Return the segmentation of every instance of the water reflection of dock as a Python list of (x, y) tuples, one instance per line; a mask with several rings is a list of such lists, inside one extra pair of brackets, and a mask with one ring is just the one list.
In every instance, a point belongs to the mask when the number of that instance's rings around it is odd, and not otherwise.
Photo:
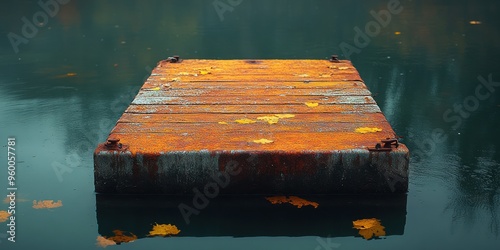
[(139, 238), (147, 237), (154, 223), (175, 225), (182, 231), (176, 236), (180, 237), (191, 236), (198, 237), (215, 236), (251, 237), (260, 236), (317, 236), (326, 237), (359, 236), (359, 231), (353, 228), (353, 221), (361, 219), (376, 218), (385, 227), (385, 235), (403, 235), (406, 221), (406, 195), (383, 196), (311, 196), (302, 198), (318, 203), (317, 208), (306, 206), (299, 208), (289, 204), (272, 204), (262, 196), (248, 196), (244, 197), (222, 196), (212, 200), (209, 204), (196, 215), (190, 215), (188, 224), (179, 209), (180, 204), (192, 204), (192, 197), (164, 196), (137, 196), (97, 195), (96, 200), (98, 232), (101, 236), (108, 237), (114, 235), (113, 230), (119, 230), (132, 233)]

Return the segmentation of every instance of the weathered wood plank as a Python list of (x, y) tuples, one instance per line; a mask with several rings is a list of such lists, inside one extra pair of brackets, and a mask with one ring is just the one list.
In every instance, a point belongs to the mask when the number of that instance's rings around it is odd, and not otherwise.
[(374, 104), (354, 105), (347, 104), (331, 105), (318, 105), (317, 107), (311, 108), (303, 104), (298, 104), (294, 105), (290, 104), (280, 105), (204, 105), (137, 105), (131, 104), (125, 112), (130, 113), (155, 114), (175, 114), (214, 113), (242, 113), (244, 114), (259, 113), (273, 114), (278, 113), (345, 113), (363, 113), (367, 114), (372, 113), (379, 113), (381, 112), (378, 106)]
[[(223, 121), (234, 121), (240, 119), (245, 119), (259, 120), (256, 118), (275, 114), (267, 113), (241, 114), (220, 114), (202, 117), (205, 119), (200, 119), (200, 115), (204, 115), (199, 113), (187, 114), (146, 114), (124, 113), (117, 123), (137, 123), (141, 122), (146, 123), (193, 123), (197, 124), (206, 123), (217, 123)], [(375, 113), (370, 116), (367, 116), (362, 113), (338, 113), (326, 116), (321, 113), (299, 113), (293, 114), (295, 119), (283, 119), (279, 120), (288, 124), (303, 123), (306, 121), (309, 123), (371, 123), (369, 122), (377, 123), (386, 122), (385, 116), (381, 113)], [(278, 114), (282, 116), (286, 114)]]

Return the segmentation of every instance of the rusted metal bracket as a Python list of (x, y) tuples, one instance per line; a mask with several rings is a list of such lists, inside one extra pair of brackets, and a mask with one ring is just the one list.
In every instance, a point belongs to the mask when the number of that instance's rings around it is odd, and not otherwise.
[[(381, 140), (381, 143), (377, 143), (374, 148), (370, 147), (367, 149), (370, 151), (391, 151), (393, 147), (394, 148), (397, 148), (399, 145), (398, 139), (396, 138), (386, 138), (385, 140)], [(383, 145), (381, 144), (382, 142), (383, 144)]]
[(104, 147), (109, 150), (113, 150), (124, 151), (124, 150), (128, 149), (128, 146), (118, 142), (121, 140), (117, 138), (108, 138), (107, 142), (105, 144), (104, 142)]
[(328, 60), (331, 62), (338, 63), (341, 61), (338, 59), (338, 55), (332, 55), (330, 59)]
[(183, 60), (179, 58), (181, 57), (177, 55), (173, 55), (173, 56), (167, 58), (166, 61), (170, 62), (171, 63), (179, 63)]

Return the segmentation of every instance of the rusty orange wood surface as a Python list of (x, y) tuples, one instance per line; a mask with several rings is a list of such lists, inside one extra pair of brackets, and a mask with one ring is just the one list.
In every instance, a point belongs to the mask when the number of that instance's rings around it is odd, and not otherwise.
[[(348, 62), (333, 63), (326, 60), (184, 60), (180, 63), (161, 62), (154, 71), (112, 132), (122, 143), (130, 146), (130, 150), (153, 153), (159, 150), (285, 150), (292, 151), (358, 148), (372, 146), (381, 139), (396, 136), (386, 121), (355, 68)], [(295, 117), (278, 119), (277, 123), (272, 124), (257, 118), (288, 113)], [(373, 127), (382, 128), (380, 132), (363, 134), (354, 132), (358, 127)], [(274, 141), (264, 145), (252, 142), (262, 138)], [(237, 123), (242, 119), (250, 119), (253, 123), (248, 124)], [(316, 107), (309, 107), (305, 103), (317, 103)], [(130, 120), (134, 116), (141, 119)]]
[[(209, 152), (221, 154), (225, 152), (285, 152), (292, 154), (329, 152), (347, 150), (362, 150), (368, 154), (368, 148), (387, 138), (396, 138), (395, 133), (382, 113), (356, 70), (349, 61), (331, 62), (327, 60), (184, 60), (177, 63), (161, 61), (144, 84), (138, 94), (112, 130), (109, 138), (118, 138), (132, 155), (157, 155), (170, 152)], [(407, 149), (403, 144), (395, 150), (407, 154)], [(368, 133), (360, 128), (368, 128)]]

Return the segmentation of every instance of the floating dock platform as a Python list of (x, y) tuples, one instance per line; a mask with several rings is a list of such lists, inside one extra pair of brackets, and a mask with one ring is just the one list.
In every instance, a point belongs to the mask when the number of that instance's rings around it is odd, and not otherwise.
[(349, 194), (372, 193), (406, 193), (408, 188), (409, 151), (405, 145), (399, 143), (396, 135), (351, 62), (333, 58), (329, 60), (183, 60), (176, 56), (159, 63), (110, 133), (107, 142), (98, 145), (94, 154), (95, 192), (102, 193), (147, 194), (185, 194), (202, 193), (207, 197), (214, 197), (220, 194)]

